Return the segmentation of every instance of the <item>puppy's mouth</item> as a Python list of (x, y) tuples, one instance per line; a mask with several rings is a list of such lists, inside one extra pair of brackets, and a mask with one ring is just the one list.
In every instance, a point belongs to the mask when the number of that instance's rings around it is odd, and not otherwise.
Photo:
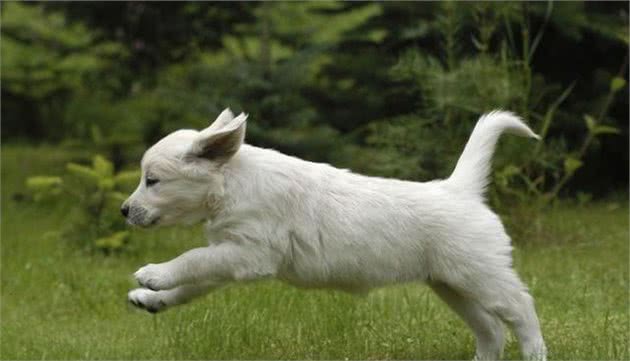
[(129, 216), (126, 221), (128, 225), (136, 226), (144, 228), (149, 228), (147, 227), (155, 226), (160, 221), (160, 217), (161, 216), (157, 215), (153, 217), (149, 217), (148, 212), (144, 209), (140, 209)]
[(148, 222), (140, 222), (129, 219), (127, 220), (127, 224), (131, 226), (143, 228), (148, 228), (157, 225), (160, 220), (160, 217), (157, 217)]
[(157, 225), (160, 219), (160, 217), (155, 217), (155, 218), (149, 221), (139, 221), (132, 219), (127, 219), (127, 224), (133, 226), (144, 228), (148, 228)]

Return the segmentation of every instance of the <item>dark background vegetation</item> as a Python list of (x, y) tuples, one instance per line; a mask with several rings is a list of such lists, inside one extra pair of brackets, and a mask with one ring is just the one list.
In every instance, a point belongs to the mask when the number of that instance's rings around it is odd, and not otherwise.
[[(466, 2), (298, 3), (104, 2), (2, 3), (2, 142), (52, 143), (98, 151), (113, 159), (117, 169), (138, 160), (141, 150), (174, 129), (204, 127), (226, 106), (251, 114), (248, 143), (273, 148), (311, 160), (328, 162), (364, 173), (421, 180), (448, 176), (479, 114), (499, 107), (522, 114), (537, 132), (545, 132), (545, 142), (535, 153), (533, 144), (515, 141), (500, 152), (497, 167), (506, 187), (523, 190), (523, 197), (579, 193), (586, 198), (603, 196), (628, 186), (628, 84), (628, 71), (628, 4), (624, 2)], [(580, 154), (588, 133), (585, 117), (615, 129), (597, 133)], [(504, 167), (510, 162), (518, 165), (518, 172)], [(520, 176), (535, 182), (534, 190)], [(536, 153), (538, 160), (524, 159)], [(610, 92), (615, 78), (617, 89)]]

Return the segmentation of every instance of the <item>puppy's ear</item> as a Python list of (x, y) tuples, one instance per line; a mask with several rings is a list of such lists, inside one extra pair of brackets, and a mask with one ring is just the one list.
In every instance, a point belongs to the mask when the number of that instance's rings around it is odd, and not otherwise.
[(230, 109), (231, 108), (225, 108), (220, 114), (212, 124), (207, 128), (203, 131), (210, 130), (219, 130), (221, 129), (228, 124), (234, 119), (234, 115)]
[[(242, 144), (245, 136), (247, 115), (242, 113), (238, 116), (226, 122), (228, 114), (223, 117), (226, 112), (232, 113), (226, 109), (211, 126), (201, 131), (193, 142), (189, 151), (189, 155), (209, 159), (214, 161), (225, 162), (237, 152)], [(221, 127), (215, 126), (220, 119), (222, 123)]]

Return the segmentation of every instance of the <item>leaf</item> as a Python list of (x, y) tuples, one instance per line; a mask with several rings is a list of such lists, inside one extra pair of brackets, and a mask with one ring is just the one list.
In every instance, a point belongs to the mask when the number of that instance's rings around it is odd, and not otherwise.
[(61, 186), (64, 183), (60, 177), (48, 176), (35, 176), (27, 179), (26, 184), (27, 188), (33, 193), (33, 199), (37, 202), (59, 195), (62, 191)]
[(114, 170), (113, 163), (108, 160), (100, 155), (96, 155), (93, 159), (93, 168), (96, 173), (102, 177), (112, 177)]
[(91, 137), (93, 142), (98, 144), (101, 143), (102, 143), (104, 137), (103, 136), (102, 132), (99, 127), (95, 124), (93, 124), (90, 129), (91, 131)]
[(520, 168), (514, 165), (508, 165), (503, 169), (501, 173), (506, 176), (509, 177), (511, 177), (521, 172)]
[(418, 22), (407, 27), (403, 28), (399, 36), (404, 40), (414, 40), (425, 37), (431, 30), (427, 22), (423, 21), (418, 21)]
[(565, 158), (564, 165), (564, 169), (567, 174), (572, 174), (583, 165), (583, 162), (578, 159), (568, 156), (570, 157)]
[(120, 192), (112, 191), (113, 192), (108, 192), (106, 195), (110, 200), (116, 203), (121, 203), (125, 201), (127, 197), (126, 195)]
[(610, 88), (612, 92), (616, 92), (625, 87), (626, 83), (625, 79), (620, 77), (615, 77), (611, 80), (610, 87)]
[(596, 126), (596, 122), (594, 118), (590, 115), (589, 114), (585, 114), (584, 117), (585, 122), (587, 127), (589, 131), (593, 132)]
[(602, 125), (598, 125), (593, 130), (595, 134), (618, 134), (621, 132), (618, 128), (610, 126)]
[(579, 191), (576, 196), (577, 200), (580, 205), (584, 205), (588, 203), (592, 200), (592, 194)]
[(487, 50), (487, 46), (479, 41), (474, 35), (471, 35), (471, 38), (472, 42), (478, 51), (482, 51), (482, 52)]
[(123, 171), (118, 173), (114, 176), (114, 180), (117, 186), (118, 185), (126, 185), (130, 183), (135, 183), (139, 181), (141, 174), (142, 173), (138, 170), (133, 170), (135, 171)]
[(109, 236), (99, 238), (99, 239), (95, 240), (95, 244), (98, 248), (106, 250), (114, 250), (122, 248), (128, 239), (129, 233), (128, 231), (121, 231), (113, 234)]
[(84, 180), (89, 182), (94, 185), (96, 185), (100, 179), (99, 174), (92, 169), (75, 163), (68, 163), (65, 168), (72, 174)]
[(542, 38), (548, 23), (551, 19), (553, 8), (553, 1), (547, 2), (547, 7), (543, 24), (542, 24), (532, 42), (529, 52), (527, 60), (529, 63), (532, 60), (538, 46)]
[(508, 186), (510, 179), (516, 175), (521, 173), (521, 169), (516, 166), (511, 164), (509, 165), (508, 165), (500, 171), (496, 173), (496, 183), (501, 186), (506, 187)]
[(384, 29), (374, 29), (366, 34), (366, 38), (373, 42), (377, 43), (381, 43), (385, 39), (388, 34), (388, 31)]
[(98, 188), (105, 191), (109, 191), (113, 190), (115, 184), (113, 179), (111, 178), (104, 178), (98, 181)]
[(50, 176), (35, 176), (33, 177), (29, 177), (26, 182), (27, 188), (33, 190), (47, 190), (56, 187), (60, 186), (63, 182), (60, 177)]
[[(576, 84), (574, 81), (570, 86), (566, 88), (563, 92), (549, 107), (546, 112), (544, 116), (543, 125), (539, 135), (541, 139), (545, 139), (548, 131), (554, 118), (555, 113), (558, 108), (566, 99), (569, 96)], [(538, 143), (537, 148), (542, 144), (543, 143)]]

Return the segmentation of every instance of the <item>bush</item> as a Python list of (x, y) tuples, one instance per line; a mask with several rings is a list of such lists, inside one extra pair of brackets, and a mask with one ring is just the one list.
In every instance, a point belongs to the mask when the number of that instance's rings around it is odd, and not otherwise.
[(123, 250), (130, 236), (129, 232), (125, 230), (125, 222), (119, 210), (121, 204), (127, 197), (122, 191), (129, 189), (131, 184), (137, 182), (140, 176), (139, 171), (128, 171), (115, 173), (112, 162), (97, 154), (93, 159), (91, 167), (69, 162), (66, 166), (67, 174), (63, 177), (41, 176), (30, 177), (26, 181), (26, 185), (36, 202), (41, 202), (66, 196), (72, 198), (76, 207), (76, 212), (69, 219), (73, 220), (61, 233), (62, 237), (78, 243), (87, 250), (99, 250), (108, 254)]

